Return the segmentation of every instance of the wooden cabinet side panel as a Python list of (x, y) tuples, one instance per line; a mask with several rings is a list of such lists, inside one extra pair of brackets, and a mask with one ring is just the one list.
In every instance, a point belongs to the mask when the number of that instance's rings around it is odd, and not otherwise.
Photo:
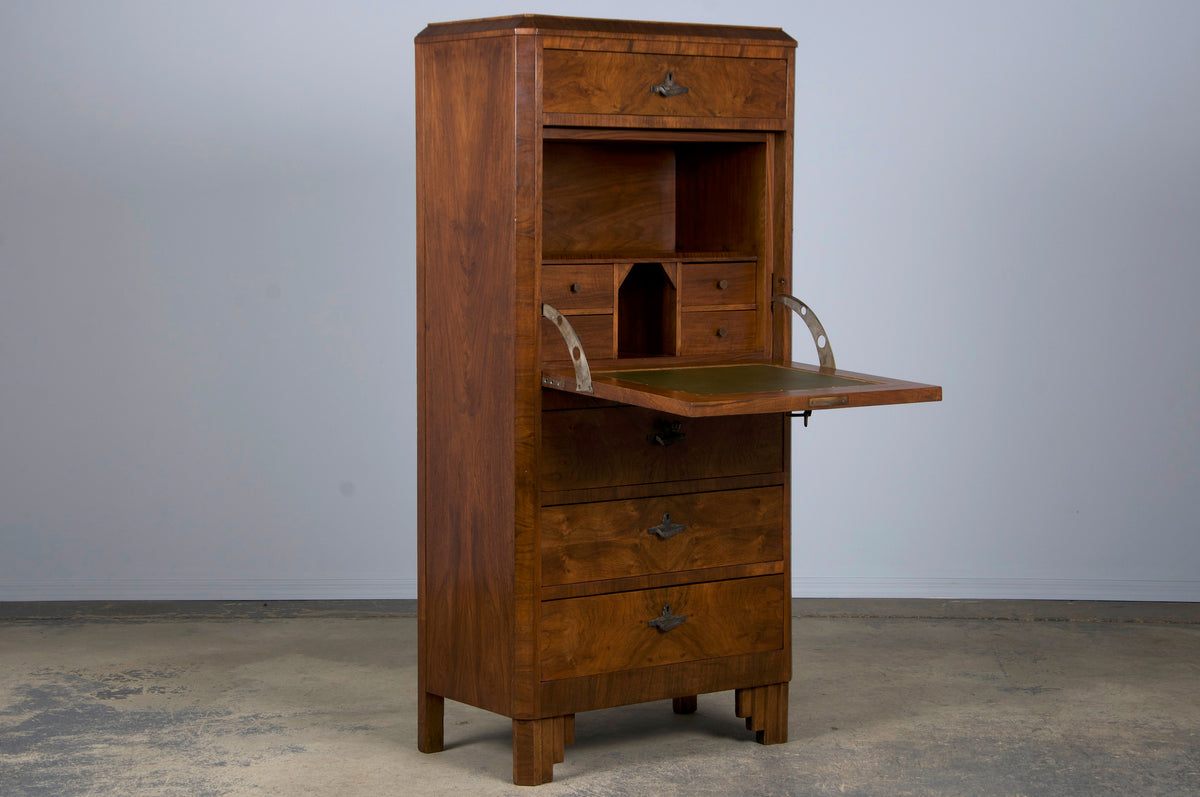
[(514, 231), (514, 42), (510, 36), (484, 40), (439, 42), (417, 46), (418, 277), (420, 501), (419, 536), (421, 689), (502, 713), (511, 712), (514, 665), (514, 575), (516, 362)]

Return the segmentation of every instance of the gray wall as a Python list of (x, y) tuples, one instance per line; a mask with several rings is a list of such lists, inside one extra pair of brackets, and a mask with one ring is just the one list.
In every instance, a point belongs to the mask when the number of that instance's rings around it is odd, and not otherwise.
[[(486, 2), (76, 2), (0, 4), (0, 599), (407, 597), (415, 596), (415, 409), (412, 38), (427, 21), (532, 11), (595, 15), (594, 3), (569, 2), (520, 8)], [(1087, 1), (748, 3), (656, 7), (612, 1), (599, 14), (781, 26), (798, 39), (795, 261), (799, 294), (821, 314), (842, 367), (944, 384), (944, 403), (823, 413), (795, 434), (794, 593), (816, 595), (1200, 600), (1200, 336), (1192, 306), (1200, 290), (1200, 3)]]

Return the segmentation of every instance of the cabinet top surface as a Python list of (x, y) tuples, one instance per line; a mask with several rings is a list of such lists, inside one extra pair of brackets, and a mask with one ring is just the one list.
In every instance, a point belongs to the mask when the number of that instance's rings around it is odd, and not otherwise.
[(795, 40), (778, 28), (717, 25), (707, 24), (580, 18), (532, 14), (437, 23), (430, 24), (416, 37), (416, 41), (481, 37), (502, 34), (552, 34), (589, 35), (599, 37), (643, 37), (753, 43), (795, 46)]

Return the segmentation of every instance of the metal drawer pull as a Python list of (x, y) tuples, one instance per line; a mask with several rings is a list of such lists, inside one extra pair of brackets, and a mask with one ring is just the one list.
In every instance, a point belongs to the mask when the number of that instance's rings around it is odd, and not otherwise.
[(655, 423), (655, 432), (647, 437), (647, 441), (652, 444), (665, 447), (670, 446), (686, 438), (686, 433), (682, 431), (682, 423), (663, 420), (657, 420)]
[(675, 83), (673, 79), (673, 72), (667, 72), (664, 82), (651, 87), (651, 91), (663, 97), (670, 97), (688, 93), (689, 88)]
[(681, 625), (688, 617), (684, 615), (676, 615), (672, 614), (670, 605), (664, 605), (662, 615), (648, 622), (649, 626), (657, 628), (661, 632), (667, 632)]
[(573, 293), (580, 293), (583, 289), (581, 283), (572, 283), (569, 290)]
[(724, 279), (720, 279), (716, 284), (716, 288), (719, 290), (723, 290), (727, 289), (728, 285), (728, 281)]
[(725, 337), (728, 333), (726, 328), (718, 328), (715, 333), (717, 337), (721, 338)]
[(667, 539), (687, 529), (686, 525), (673, 522), (670, 517), (670, 513), (664, 513), (662, 523), (647, 530), (651, 534), (655, 535), (661, 539)]

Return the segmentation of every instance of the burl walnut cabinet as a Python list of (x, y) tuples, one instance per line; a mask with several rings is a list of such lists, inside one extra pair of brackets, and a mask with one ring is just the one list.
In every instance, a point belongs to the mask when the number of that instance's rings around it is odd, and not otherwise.
[[(794, 40), (778, 29), (572, 19), (530, 15), (430, 25), (416, 38), (419, 447), (419, 749), (441, 751), (446, 698), (512, 717), (515, 784), (547, 783), (573, 737), (576, 712), (671, 698), (677, 713), (695, 711), (698, 694), (734, 690), (734, 710), (763, 744), (786, 742), (790, 661), (790, 418), (827, 408), (939, 400), (940, 388), (837, 370), (825, 332), (808, 307), (793, 297), (791, 250)], [(816, 344), (817, 366), (791, 362), (792, 321), (803, 320)]]

